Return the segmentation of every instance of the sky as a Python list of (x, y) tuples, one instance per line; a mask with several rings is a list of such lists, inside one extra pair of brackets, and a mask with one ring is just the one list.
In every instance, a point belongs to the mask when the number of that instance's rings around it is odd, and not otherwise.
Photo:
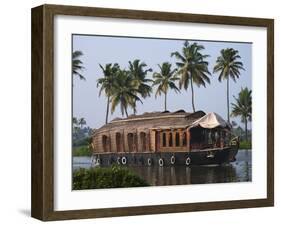
[[(152, 78), (153, 72), (159, 72), (158, 64), (168, 61), (175, 67), (176, 59), (171, 57), (171, 53), (177, 51), (181, 52), (185, 40), (174, 40), (150, 38), (126, 37), (83, 35), (72, 35), (72, 45), (73, 51), (78, 50), (84, 52), (80, 59), (83, 63), (84, 68), (81, 72), (87, 81), (81, 80), (76, 76), (73, 76), (73, 117), (81, 118), (85, 118), (87, 125), (93, 128), (98, 128), (105, 124), (106, 110), (106, 98), (103, 92), (99, 97), (99, 89), (97, 86), (97, 79), (104, 76), (98, 64), (104, 65), (108, 63), (118, 63), (122, 69), (128, 68), (128, 62), (138, 59), (147, 64), (154, 71), (148, 74), (148, 78)], [(194, 86), (195, 102), (195, 106), (196, 110), (202, 110), (207, 113), (210, 112), (215, 112), (220, 115), (226, 120), (227, 116), (226, 81), (218, 82), (218, 74), (212, 73), (215, 62), (220, 53), (220, 50), (226, 48), (233, 48), (239, 51), (245, 70), (241, 72), (240, 78), (235, 82), (230, 79), (230, 103), (235, 101), (233, 96), (237, 96), (243, 86), (252, 89), (252, 43), (246, 43), (222, 42), (195, 40), (189, 40), (190, 43), (196, 42), (206, 48), (201, 52), (211, 56), (207, 59), (209, 66), (211, 85), (207, 84), (206, 88)], [(191, 93), (190, 89), (186, 90), (182, 89), (180, 93), (176, 93), (172, 90), (168, 90), (167, 101), (167, 109), (172, 112), (182, 109), (188, 112), (192, 112)], [(153, 87), (153, 94), (149, 97), (143, 100), (143, 104), (137, 102), (137, 114), (141, 114), (145, 112), (160, 111), (164, 111), (164, 95), (155, 97), (155, 91), (156, 87)], [(119, 105), (113, 114), (109, 113), (109, 121), (117, 117), (122, 117)], [(239, 118), (230, 118), (240, 125), (244, 127)], [(128, 113), (131, 114), (134, 112), (130, 109)]]

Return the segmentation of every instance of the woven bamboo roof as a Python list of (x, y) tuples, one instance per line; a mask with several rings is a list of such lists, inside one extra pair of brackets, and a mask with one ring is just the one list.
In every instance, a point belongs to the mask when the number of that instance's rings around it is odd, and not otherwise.
[(167, 111), (163, 112), (149, 112), (139, 115), (131, 115), (126, 118), (116, 118), (107, 124), (95, 131), (95, 134), (108, 131), (115, 130), (120, 130), (135, 131), (136, 129), (140, 130), (151, 129), (158, 129), (181, 128), (185, 128), (189, 126), (194, 122), (205, 115), (206, 115), (204, 111), (199, 111), (192, 113), (186, 112), (183, 110), (177, 110), (179, 111), (171, 112)]

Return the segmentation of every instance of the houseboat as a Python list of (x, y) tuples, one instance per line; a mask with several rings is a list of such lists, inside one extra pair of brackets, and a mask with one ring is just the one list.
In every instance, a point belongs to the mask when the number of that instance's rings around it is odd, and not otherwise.
[(189, 166), (190, 165), (219, 164), (226, 163), (234, 161), (239, 147), (239, 138), (231, 135), (231, 125), (224, 120), (216, 113), (206, 113), (202, 111), (191, 113), (181, 110), (174, 112), (159, 112), (145, 113), (141, 115), (132, 115), (126, 118), (117, 118), (93, 132), (91, 146), (93, 153), (93, 162), (102, 166), (114, 164), (151, 166), (156, 165), (160, 166), (183, 165)]

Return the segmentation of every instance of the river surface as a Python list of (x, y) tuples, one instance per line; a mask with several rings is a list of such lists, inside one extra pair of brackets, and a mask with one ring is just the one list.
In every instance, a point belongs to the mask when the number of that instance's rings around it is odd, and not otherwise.
[[(196, 184), (214, 183), (237, 182), (244, 182), (252, 180), (252, 157), (251, 150), (239, 150), (236, 157), (236, 161), (232, 163), (221, 165), (189, 166), (191, 167), (181, 166), (169, 166), (163, 167), (153, 166), (149, 167), (145, 166), (130, 166), (128, 167), (145, 180), (150, 184), (154, 186), (173, 185)], [(80, 168), (88, 168), (92, 167), (91, 157), (73, 157), (73, 170)]]

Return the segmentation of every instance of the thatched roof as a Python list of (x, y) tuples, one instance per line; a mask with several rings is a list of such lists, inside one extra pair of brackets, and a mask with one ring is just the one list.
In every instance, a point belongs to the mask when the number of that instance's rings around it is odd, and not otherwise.
[(205, 115), (206, 115), (203, 111), (199, 111), (192, 113), (185, 112), (184, 110), (180, 110), (173, 112), (152, 112), (146, 113), (139, 115), (131, 115), (126, 118), (116, 118), (107, 124), (98, 129), (95, 134), (102, 132), (114, 130), (125, 130), (123, 129), (135, 131), (136, 129), (141, 130), (150, 129), (155, 128), (153, 129), (176, 128), (183, 128), (189, 126), (197, 120)]

